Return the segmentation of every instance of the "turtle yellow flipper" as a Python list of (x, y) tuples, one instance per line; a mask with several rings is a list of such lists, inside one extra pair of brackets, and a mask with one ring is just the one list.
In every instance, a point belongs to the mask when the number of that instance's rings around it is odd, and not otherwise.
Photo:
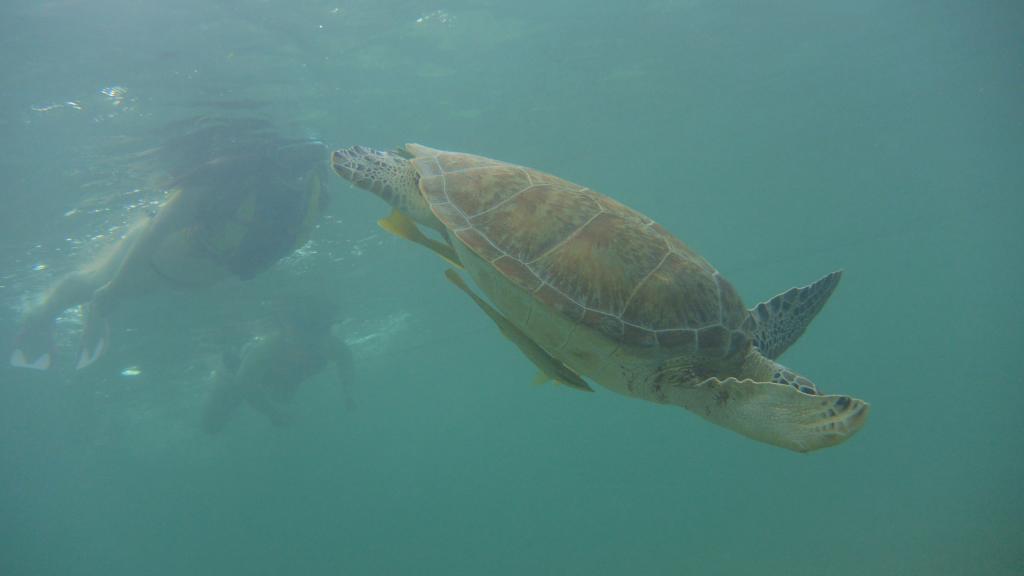
[(833, 274), (806, 288), (793, 290), (748, 311), (733, 286), (702, 257), (651, 219), (591, 189), (536, 170), (474, 155), (437, 150), (409, 143), (400, 154), (359, 147), (336, 150), (331, 161), (337, 174), (376, 194), (420, 226), (436, 229), (449, 241), (460, 263), (497, 309), (491, 317), (525, 353), (531, 344), (571, 371), (624, 395), (683, 407), (715, 423), (756, 440), (802, 452), (839, 444), (855, 434), (866, 421), (870, 405), (849, 396), (822, 396), (813, 382), (774, 361), (800, 336), (834, 290), (840, 275)]
[(378, 220), (378, 226), (384, 230), (396, 236), (413, 242), (432, 250), (451, 264), (461, 269), (462, 266), (452, 247), (439, 241), (427, 237), (408, 216), (406, 216), (396, 209), (386, 218)]

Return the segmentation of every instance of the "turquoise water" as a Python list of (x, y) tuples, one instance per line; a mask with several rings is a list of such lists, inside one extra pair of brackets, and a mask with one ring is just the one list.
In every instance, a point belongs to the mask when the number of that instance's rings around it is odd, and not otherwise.
[[(529, 385), (534, 369), (442, 275), (443, 262), (376, 229), (386, 205), (331, 176), (331, 207), (309, 245), (251, 282), (224, 284), (202, 294), (164, 294), (126, 306), (115, 319), (112, 350), (94, 367), (72, 370), (80, 318), (73, 310), (62, 316), (57, 366), (46, 372), (0, 368), (0, 575), (89, 574), (1024, 574), (1024, 448), (1021, 281), (1024, 112), (1023, 8), (1019, 2), (584, 2), (491, 2), (10, 0), (0, 5), (0, 188), (5, 208), (0, 214), (0, 345), (10, 351), (21, 313), (48, 284), (108, 244), (162, 190), (138, 154), (164, 143), (179, 122), (206, 116), (267, 120), (288, 137), (320, 139), (332, 148), (360, 144), (387, 148), (411, 141), (526, 164), (586, 184), (648, 214), (703, 254), (738, 288), (748, 306), (841, 267), (844, 281), (815, 324), (782, 360), (830, 391), (871, 401), (871, 420), (857, 436), (838, 447), (804, 456), (755, 443), (682, 411), (614, 395)], [(338, 328), (353, 351), (355, 376), (351, 406), (328, 370), (299, 388), (290, 425), (276, 428), (252, 411), (241, 412), (221, 436), (204, 435), (198, 423), (227, 325), (244, 332), (265, 313), (265, 300), (310, 287), (334, 296), (345, 312)]]

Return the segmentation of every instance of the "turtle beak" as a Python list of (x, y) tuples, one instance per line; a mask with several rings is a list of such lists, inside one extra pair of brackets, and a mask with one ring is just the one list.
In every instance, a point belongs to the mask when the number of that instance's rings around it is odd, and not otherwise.
[(375, 156), (384, 156), (384, 153), (361, 146), (353, 146), (353, 147), (337, 149), (332, 154), (332, 166), (339, 175), (359, 185), (358, 180), (366, 176), (365, 172), (372, 166), (371, 161)]
[(369, 176), (369, 171), (366, 165), (366, 155), (360, 146), (345, 148), (336, 150), (332, 153), (331, 162), (332, 167), (336, 173), (356, 186), (376, 192), (373, 186), (374, 182)]
[(355, 175), (354, 164), (351, 158), (351, 149), (337, 149), (332, 154), (331, 161), (332, 167), (338, 175), (348, 180), (352, 181)]

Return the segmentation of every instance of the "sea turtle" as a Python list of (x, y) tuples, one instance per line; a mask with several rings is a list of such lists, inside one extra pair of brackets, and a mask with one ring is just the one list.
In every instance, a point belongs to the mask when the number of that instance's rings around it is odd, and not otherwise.
[[(411, 143), (396, 151), (381, 151), (359, 146), (334, 151), (331, 162), (336, 173), (387, 201), (394, 210), (380, 225), (391, 232), (432, 249), (465, 270), (496, 307), (477, 297), (453, 270), (446, 275), (472, 297), (548, 378), (582, 389), (589, 388), (579, 375), (621, 394), (683, 407), (711, 421), (759, 441), (803, 452), (838, 444), (854, 434), (865, 422), (870, 405), (845, 395), (822, 395), (811, 381), (774, 361), (800, 336), (837, 286), (841, 272), (834, 272), (806, 287), (794, 288), (748, 311), (730, 283), (709, 263), (651, 219), (595, 191), (539, 171), (474, 155), (437, 150)], [(436, 230), (444, 240), (429, 239), (416, 225)]]

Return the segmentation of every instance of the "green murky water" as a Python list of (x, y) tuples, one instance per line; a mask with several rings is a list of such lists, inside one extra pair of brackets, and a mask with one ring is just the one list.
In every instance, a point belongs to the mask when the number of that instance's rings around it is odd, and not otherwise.
[[(61, 318), (56, 365), (46, 372), (0, 368), (0, 573), (7, 575), (130, 574), (993, 574), (1024, 574), (1022, 309), (1024, 90), (1023, 10), (1019, 2), (747, 2), (247, 1), (9, 0), (0, 7), (0, 192), (5, 204), (0, 216), (0, 344), (10, 351), (23, 310), (48, 284), (105, 246), (162, 194), (160, 182), (140, 158), (198, 117), (270, 122), (283, 137), (320, 139), (330, 147), (418, 142), (523, 163), (586, 184), (651, 215), (713, 262), (751, 304), (842, 267), (844, 282), (809, 332), (783, 359), (825, 389), (868, 399), (874, 410), (861, 434), (839, 447), (805, 456), (754, 443), (685, 412), (599, 391), (589, 397), (561, 387), (530, 387), (533, 369), (472, 304), (443, 280), (441, 261), (376, 229), (386, 205), (331, 176), (331, 206), (309, 245), (250, 282), (225, 284), (204, 293), (160, 295), (126, 306), (115, 319), (110, 353), (85, 371), (72, 369), (80, 317), (73, 309)], [(244, 333), (266, 314), (266, 300), (310, 288), (334, 297), (343, 310), (338, 330), (353, 351), (355, 380), (350, 403), (329, 370), (299, 387), (288, 426), (274, 427), (253, 411), (241, 411), (222, 435), (204, 435), (198, 422), (228, 330)]]

